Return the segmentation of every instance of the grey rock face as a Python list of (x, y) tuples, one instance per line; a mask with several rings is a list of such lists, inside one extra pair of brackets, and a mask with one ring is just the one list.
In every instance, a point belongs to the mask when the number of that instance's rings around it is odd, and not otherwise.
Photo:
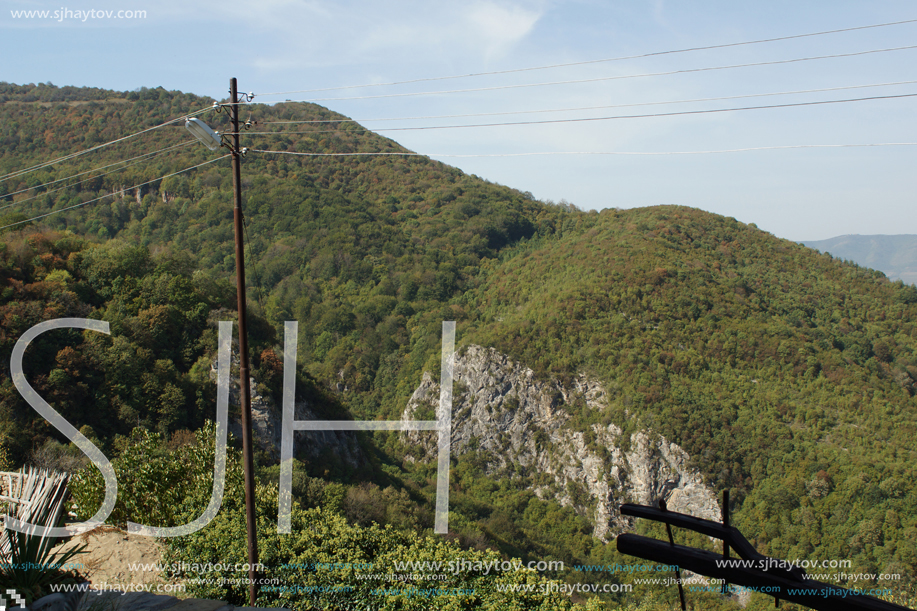
[[(714, 493), (706, 487), (700, 474), (686, 467), (689, 457), (679, 446), (645, 430), (630, 436), (628, 452), (621, 449), (621, 429), (613, 424), (593, 424), (590, 431), (572, 430), (567, 406), (577, 405), (599, 410), (607, 406), (607, 395), (600, 383), (580, 374), (568, 387), (558, 382), (536, 380), (533, 371), (490, 348), (471, 345), (456, 355), (454, 375), (455, 381), (452, 416), (451, 450), (456, 456), (476, 450), (485, 457), (488, 473), (536, 476), (535, 494), (544, 499), (553, 499), (565, 506), (572, 505), (594, 523), (594, 536), (604, 541), (627, 528), (628, 522), (617, 510), (622, 502), (651, 504), (664, 497), (671, 510), (709, 519), (719, 519), (720, 513)], [(439, 399), (439, 386), (427, 372), (404, 409), (403, 420), (432, 419)], [(435, 460), (436, 434), (423, 432), (404, 432), (402, 439), (417, 449), (407, 460)]]
[[(316, 458), (325, 451), (329, 451), (349, 466), (356, 468), (365, 462), (362, 452), (353, 433), (344, 431), (294, 431), (294, 457), (303, 454), (310, 458)], [(257, 392), (257, 380), (253, 377), (249, 378), (254, 442), (272, 457), (280, 459), (282, 428), (282, 411), (270, 397), (263, 396)], [(307, 403), (297, 400), (294, 404), (294, 419), (298, 421), (318, 419)], [(229, 402), (230, 406), (239, 406), (241, 402), (241, 392), (238, 377), (231, 377)], [(228, 429), (235, 436), (241, 439), (242, 429), (241, 420), (231, 419)], [(211, 364), (210, 378), (216, 383), (217, 377), (217, 363), (215, 359)], [(232, 364), (237, 368), (239, 364), (238, 356), (235, 352), (232, 356)]]

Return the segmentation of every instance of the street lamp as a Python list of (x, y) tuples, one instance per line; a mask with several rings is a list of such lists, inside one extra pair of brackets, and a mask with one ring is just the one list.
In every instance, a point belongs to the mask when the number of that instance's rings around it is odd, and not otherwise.
[[(238, 96), (236, 78), (231, 78), (230, 83), (230, 111), (232, 127), (232, 144), (224, 144), (231, 150), (232, 160), (234, 200), (234, 225), (237, 272), (237, 289), (239, 329), (240, 375), (240, 395), (242, 424), (243, 465), (244, 469), (249, 573), (249, 604), (254, 607), (257, 595), (257, 574), (258, 556), (256, 527), (252, 428), (246, 305), (242, 212), (241, 205), (241, 158), (248, 151), (240, 146), (238, 112), (240, 101)], [(198, 119), (189, 117), (184, 125), (203, 145), (214, 151), (224, 145), (220, 134)], [(220, 105), (215, 103), (215, 108), (219, 111)], [(253, 96), (248, 94), (249, 102)]]
[(210, 150), (217, 150), (222, 144), (219, 132), (215, 132), (204, 122), (196, 118), (187, 118), (184, 126), (203, 144)]

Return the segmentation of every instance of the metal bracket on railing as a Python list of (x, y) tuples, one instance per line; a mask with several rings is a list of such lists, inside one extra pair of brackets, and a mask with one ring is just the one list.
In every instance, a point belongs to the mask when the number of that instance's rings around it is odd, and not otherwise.
[[(682, 611), (687, 611), (686, 602), (681, 577), (680, 568), (676, 565), (675, 567), (676, 581), (678, 588), (680, 603)], [(675, 547), (671, 524), (666, 523), (666, 529), (670, 546)], [(658, 503), (659, 509), (662, 512), (667, 512), (667, 506), (664, 499), (660, 499)]]
[[(728, 495), (724, 495), (723, 524), (667, 510), (662, 502), (659, 508), (625, 503), (619, 508), (622, 515), (648, 519), (666, 524), (670, 542), (628, 533), (617, 536), (617, 550), (622, 553), (664, 564), (670, 564), (695, 573), (745, 587), (752, 591), (760, 591), (775, 596), (775, 601), (786, 600), (822, 611), (913, 611), (906, 607), (861, 594), (857, 591), (808, 579), (804, 570), (786, 561), (768, 557), (758, 552), (738, 529), (729, 525), (728, 510)], [(711, 537), (722, 540), (724, 545), (722, 554), (675, 544), (671, 532), (671, 526), (683, 528)], [(736, 552), (743, 562), (723, 562), (729, 555), (730, 548)], [(683, 610), (685, 605), (679, 577), (679, 584)]]

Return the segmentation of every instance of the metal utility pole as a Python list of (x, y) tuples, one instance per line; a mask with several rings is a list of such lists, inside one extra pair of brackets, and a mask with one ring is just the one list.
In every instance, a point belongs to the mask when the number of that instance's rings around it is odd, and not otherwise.
[(236, 78), (230, 78), (231, 118), (233, 136), (232, 159), (234, 198), (234, 224), (237, 279), (240, 368), (240, 391), (243, 457), (247, 530), (247, 539), (249, 571), (249, 604), (255, 607), (257, 595), (257, 572), (255, 568), (258, 564), (255, 502), (252, 427), (247, 326), (246, 284), (245, 278), (243, 238), (243, 215), (241, 205), (241, 160), (242, 152), (239, 135), (239, 103)]

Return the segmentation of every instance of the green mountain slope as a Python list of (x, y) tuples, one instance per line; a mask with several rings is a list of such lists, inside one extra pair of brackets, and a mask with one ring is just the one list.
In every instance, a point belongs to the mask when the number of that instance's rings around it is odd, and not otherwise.
[(587, 232), (522, 245), (489, 272), (478, 289), (464, 296), (468, 309), (480, 314), (471, 340), (507, 352), (547, 374), (562, 375), (587, 370), (613, 388), (611, 420), (633, 427), (648, 425), (687, 450), (716, 489), (731, 488), (741, 501), (740, 523), (773, 554), (789, 557), (856, 557), (864, 567), (895, 566), (913, 571), (913, 500), (915, 415), (914, 381), (917, 376), (914, 288), (888, 282), (881, 274), (847, 264), (725, 218), (683, 207), (600, 212)]
[[(467, 176), (453, 168), (419, 157), (304, 158), (248, 155), (243, 166), (250, 300), (275, 326), (290, 318), (300, 321), (300, 352), (308, 370), (328, 383), (353, 389), (352, 408), (362, 416), (378, 409), (379, 399), (371, 400), (365, 392), (382, 392), (374, 382), (376, 374), (404, 364), (381, 365), (384, 356), (417, 342), (436, 342), (439, 309), (474, 284), (481, 263), (520, 238), (563, 231), (559, 220), (568, 216), (565, 210), (535, 202), (523, 194)], [(7, 210), (11, 220), (26, 218), (114, 192), (122, 195), (46, 218), (48, 226), (102, 239), (115, 237), (190, 253), (199, 269), (229, 276), (234, 270), (230, 198), (231, 182), (228, 160), (134, 190), (127, 188), (217, 157), (199, 145), (177, 124), (93, 157), (0, 183), (17, 203)], [(123, 95), (128, 101), (40, 107), (8, 102), (1, 108), (11, 117), (1, 129), (0, 175), (46, 160), (64, 145), (55, 140), (43, 148), (34, 142), (33, 133), (49, 134), (48, 138), (70, 138), (74, 147), (97, 145), (97, 138), (69, 126), (90, 121), (100, 126), (99, 136), (107, 139), (159, 124), (181, 113), (208, 107), (208, 100), (156, 90)], [(281, 138), (260, 136), (247, 143), (273, 149), (330, 153), (404, 151), (392, 142), (346, 123), (330, 131), (326, 122), (296, 130), (307, 132)], [(312, 104), (282, 104), (271, 107), (253, 105), (250, 114), (265, 127), (270, 120), (322, 121), (344, 118)], [(41, 189), (27, 188), (149, 151), (181, 143), (194, 145), (94, 179), (92, 174)], [(411, 332), (405, 324), (417, 312), (428, 314), (428, 325)], [(225, 116), (213, 114), (209, 120), (217, 129)], [(406, 399), (411, 390), (403, 386), (399, 399)], [(412, 371), (418, 373), (422, 362), (411, 362)]]
[[(735, 521), (763, 552), (787, 558), (852, 559), (854, 572), (900, 573), (906, 583), (917, 575), (917, 493), (915, 489), (917, 398), (917, 289), (720, 216), (676, 206), (594, 213), (544, 203), (422, 157), (306, 157), (249, 153), (243, 163), (243, 196), (247, 222), (248, 296), (255, 322), (253, 360), (265, 392), (279, 394), (279, 332), (284, 320), (298, 320), (301, 390), (327, 416), (398, 419), (424, 371), (438, 369), (441, 320), (457, 320), (459, 344), (489, 345), (531, 367), (540, 379), (590, 373), (611, 393), (608, 409), (573, 413), (573, 425), (585, 432), (593, 422), (614, 422), (629, 432), (647, 428), (684, 447), (712, 488), (733, 490)], [(166, 434), (202, 425), (204, 405), (213, 406), (204, 368), (216, 349), (213, 321), (231, 319), (233, 263), (229, 160), (162, 180), (156, 178), (215, 158), (176, 124), (68, 162), (0, 182), (1, 225), (115, 194), (4, 233), (0, 415), (14, 458), (21, 461), (52, 432), (25, 407), (8, 380), (9, 351), (19, 334), (40, 319), (87, 314), (110, 321), (120, 360), (108, 345), (72, 336), (36, 343), (35, 377), (77, 421), (84, 416), (108, 447), (139, 423)], [(0, 85), (0, 176), (208, 107), (213, 101), (159, 89), (120, 93)], [(517, 555), (548, 555), (581, 562), (619, 559), (610, 547), (583, 548), (584, 519), (570, 510), (545, 509), (532, 494), (488, 481), (468, 458), (459, 457), (455, 472), (471, 474), (459, 520), (465, 544), (497, 544)], [(282, 135), (244, 134), (246, 147), (307, 153), (404, 152), (397, 144), (350, 123), (302, 123)], [(402, 464), (403, 448), (392, 435), (365, 439), (373, 459), (363, 476), (404, 491), (403, 503), (429, 503), (431, 482), (428, 467)], [(279, 129), (274, 121), (326, 121), (344, 118), (313, 104), (246, 107), (259, 132)], [(68, 178), (82, 172), (182, 143), (189, 144), (148, 160)], [(204, 115), (213, 128), (225, 129), (225, 115)], [(100, 407), (97, 415), (79, 411), (91, 399)], [(544, 536), (536, 545), (523, 534), (535, 530)]]

